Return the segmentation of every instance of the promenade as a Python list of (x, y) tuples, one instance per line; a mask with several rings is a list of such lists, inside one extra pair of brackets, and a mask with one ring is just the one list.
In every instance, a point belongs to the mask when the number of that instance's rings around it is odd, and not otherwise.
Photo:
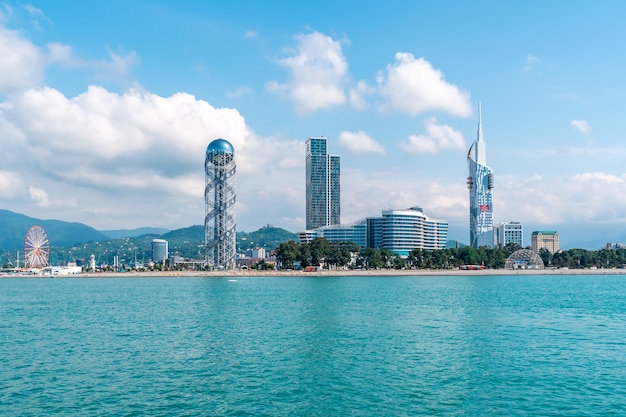
[(144, 272), (132, 272), (116, 273), (112, 272), (96, 273), (83, 273), (71, 277), (109, 277), (113, 278), (134, 277), (264, 277), (281, 277), (306, 276), (310, 277), (339, 276), (460, 276), (513, 276), (544, 275), (621, 275), (626, 274), (626, 269), (615, 268), (611, 269), (554, 269), (532, 270), (489, 269), (479, 270), (461, 270), (457, 269), (441, 270), (388, 270), (384, 269), (376, 270), (326, 270), (310, 272), (291, 270), (270, 270), (266, 271), (248, 270), (213, 271), (166, 271)]

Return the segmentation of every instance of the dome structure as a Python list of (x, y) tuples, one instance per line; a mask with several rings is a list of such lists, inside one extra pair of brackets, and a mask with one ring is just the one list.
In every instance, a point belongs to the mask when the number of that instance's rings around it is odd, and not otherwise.
[(234, 153), (234, 149), (230, 142), (224, 139), (219, 138), (212, 141), (208, 146), (206, 151), (207, 155), (213, 152), (218, 152), (230, 154)]
[(535, 252), (531, 250), (527, 249), (522, 249), (514, 252), (508, 257), (505, 263), (505, 269), (533, 269), (535, 270), (544, 269), (544, 264), (542, 258)]
[(219, 138), (212, 141), (208, 146), (206, 152), (206, 160), (216, 166), (223, 166), (228, 164), (234, 160), (234, 149), (230, 142), (224, 139)]

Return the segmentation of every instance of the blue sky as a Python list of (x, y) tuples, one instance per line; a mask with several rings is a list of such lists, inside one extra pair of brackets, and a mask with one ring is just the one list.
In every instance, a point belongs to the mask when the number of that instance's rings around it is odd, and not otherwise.
[(238, 230), (251, 231), (269, 223), (295, 232), (304, 228), (304, 142), (308, 136), (327, 135), (330, 152), (342, 157), (342, 223), (379, 215), (382, 209), (421, 206), (428, 216), (449, 221), (451, 239), (469, 240), (466, 153), (476, 134), (478, 100), (482, 103), (487, 162), (495, 172), (494, 221), (522, 221), (528, 245), (532, 230), (559, 230), (564, 248), (626, 238), (625, 147), (622, 140), (626, 90), (625, 2), (495, 2), (427, 1), (296, 2), (110, 1), (102, 2), (66, 1), (0, 2), (0, 126), (4, 157), (0, 172), (0, 206), (35, 217), (77, 221), (102, 229), (155, 226), (173, 229), (203, 223), (204, 151), (211, 140), (222, 136), (235, 145), (238, 168)]

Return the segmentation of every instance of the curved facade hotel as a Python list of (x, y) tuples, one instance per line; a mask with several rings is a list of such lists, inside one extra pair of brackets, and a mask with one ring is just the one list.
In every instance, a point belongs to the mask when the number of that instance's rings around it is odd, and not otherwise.
[(467, 181), (470, 199), (470, 243), (473, 248), (477, 248), (481, 246), (494, 247), (493, 219), (493, 211), (492, 190), (494, 187), (493, 172), (486, 164), (486, 146), (483, 139), (481, 109), (480, 102), (478, 109), (479, 115), (478, 131), (476, 141), (470, 146), (467, 157), (467, 161), (469, 173)]
[(209, 144), (206, 151), (205, 170), (205, 260), (208, 266), (220, 268), (230, 269), (235, 267), (236, 253), (236, 217), (235, 204), (236, 200), (235, 185), (235, 177), (236, 169), (234, 149), (230, 143), (223, 139), (216, 139)]
[(448, 235), (448, 222), (431, 219), (423, 213), (422, 208), (414, 207), (409, 209), (395, 210), (382, 210), (382, 217), (374, 217), (347, 225), (331, 225), (298, 233), (301, 243), (309, 242), (316, 237), (323, 237), (332, 242), (351, 242), (363, 247), (370, 247), (380, 249), (389, 249), (392, 253), (402, 256), (407, 256), (412, 249), (445, 249)]
[(418, 248), (430, 250), (441, 249), (445, 249), (447, 240), (448, 228), (448, 222), (431, 219), (423, 213), (423, 209), (416, 207), (403, 210), (383, 210), (382, 215), (382, 247), (389, 250), (393, 253), (402, 256), (407, 256), (411, 250)]

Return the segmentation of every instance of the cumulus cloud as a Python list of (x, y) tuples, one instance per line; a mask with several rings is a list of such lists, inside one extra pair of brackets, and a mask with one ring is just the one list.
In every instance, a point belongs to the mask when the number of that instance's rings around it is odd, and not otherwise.
[(570, 124), (573, 128), (581, 133), (585, 134), (589, 134), (591, 131), (591, 127), (587, 121), (583, 120), (572, 120), (571, 122), (570, 120)]
[(575, 218), (577, 224), (611, 224), (626, 223), (626, 215), (623, 209), (626, 205), (626, 196), (623, 192), (624, 183), (626, 183), (626, 174), (619, 175), (601, 172), (588, 172), (579, 174), (566, 175), (555, 177), (535, 175), (525, 178), (514, 177), (509, 175), (500, 177), (501, 186), (497, 188), (498, 202), (494, 203), (498, 213), (505, 213), (509, 217), (505, 220), (520, 220), (524, 222), (550, 226), (555, 228), (563, 224), (569, 224)]
[(466, 224), (467, 220), (468, 207), (467, 188), (462, 182), (452, 183), (447, 183), (421, 176), (405, 175), (399, 175), (389, 170), (366, 170), (342, 167), (342, 223), (349, 223), (372, 216), (380, 216), (383, 209), (402, 209), (416, 206), (421, 207), (429, 217), (448, 221), (452, 224)]
[(466, 117), (472, 113), (469, 93), (446, 81), (442, 72), (434, 68), (429, 61), (423, 58), (416, 59), (411, 53), (396, 53), (395, 58), (395, 63), (388, 65), (385, 71), (377, 75), (379, 91), (386, 101), (382, 106), (382, 110), (395, 109), (415, 116), (426, 111), (435, 110), (443, 111), (457, 116)]
[(385, 152), (384, 147), (373, 139), (363, 131), (354, 132), (342, 131), (339, 136), (339, 145), (353, 154), (362, 154), (373, 153), (384, 154)]
[(413, 154), (433, 154), (445, 151), (458, 151), (465, 150), (466, 145), (463, 135), (458, 131), (449, 126), (440, 124), (437, 121), (435, 117), (429, 117), (424, 122), (426, 133), (418, 135), (410, 135), (407, 143), (400, 144), (406, 152)]
[[(77, 206), (75, 217), (104, 210), (109, 214), (106, 221), (115, 222), (116, 217), (128, 222), (134, 215), (146, 222), (146, 213), (160, 210), (168, 216), (150, 219), (151, 224), (167, 224), (168, 219), (190, 221), (186, 210), (198, 213), (196, 224), (202, 221), (204, 180), (204, 154), (207, 146), (214, 138), (225, 138), (232, 143), (236, 151), (238, 177), (246, 179), (238, 190), (239, 212), (263, 213), (263, 209), (252, 203), (258, 190), (267, 188), (270, 183), (280, 181), (282, 186), (272, 188), (272, 197), (277, 198), (283, 194), (295, 194), (301, 187), (301, 179), (292, 173), (302, 169), (304, 152), (302, 142), (260, 137), (250, 130), (241, 114), (235, 109), (217, 108), (188, 94), (180, 93), (167, 97), (131, 89), (120, 95), (97, 86), (90, 86), (86, 92), (74, 97), (67, 97), (56, 89), (47, 87), (32, 89), (13, 95), (0, 105), (0, 125), (5, 133), (4, 144), (18, 155), (28, 155), (29, 165), (24, 167), (23, 158), (9, 157), (5, 159), (5, 171), (0, 172), (0, 190), (8, 192), (2, 198), (20, 198), (13, 184), (30, 183), (29, 198), (37, 207), (51, 210)], [(276, 216), (287, 217), (288, 210), (302, 203), (283, 198), (281, 207), (273, 213), (272, 205), (266, 206), (268, 222)], [(96, 226), (98, 219), (77, 217), (70, 219)], [(69, 210), (58, 217), (73, 216)]]
[(317, 32), (302, 34), (295, 36), (298, 43), (297, 49), (290, 52), (290, 56), (278, 60), (279, 64), (289, 70), (290, 78), (286, 83), (282, 84), (276, 81), (269, 82), (267, 86), (268, 90), (288, 97), (295, 105), (298, 113), (306, 113), (343, 104), (347, 101), (342, 85), (347, 82), (348, 70), (348, 65), (342, 51), (340, 42), (334, 40), (330, 37)]
[(18, 32), (10, 30), (0, 25), (0, 68), (0, 93), (6, 93), (38, 85), (42, 82), (46, 61), (45, 54), (36, 46), (28, 40), (21, 37)]
[[(0, 94), (5, 94), (40, 86), (43, 80), (46, 67), (51, 64), (61, 64), (69, 67), (88, 68), (93, 70), (98, 79), (127, 79), (135, 66), (139, 63), (139, 58), (135, 52), (117, 53), (113, 51), (108, 51), (108, 59), (98, 60), (88, 60), (80, 59), (75, 56), (71, 47), (60, 43), (49, 43), (44, 47), (40, 47), (23, 37), (17, 32), (0, 25), (0, 77)], [(33, 8), (31, 14), (40, 9)]]

